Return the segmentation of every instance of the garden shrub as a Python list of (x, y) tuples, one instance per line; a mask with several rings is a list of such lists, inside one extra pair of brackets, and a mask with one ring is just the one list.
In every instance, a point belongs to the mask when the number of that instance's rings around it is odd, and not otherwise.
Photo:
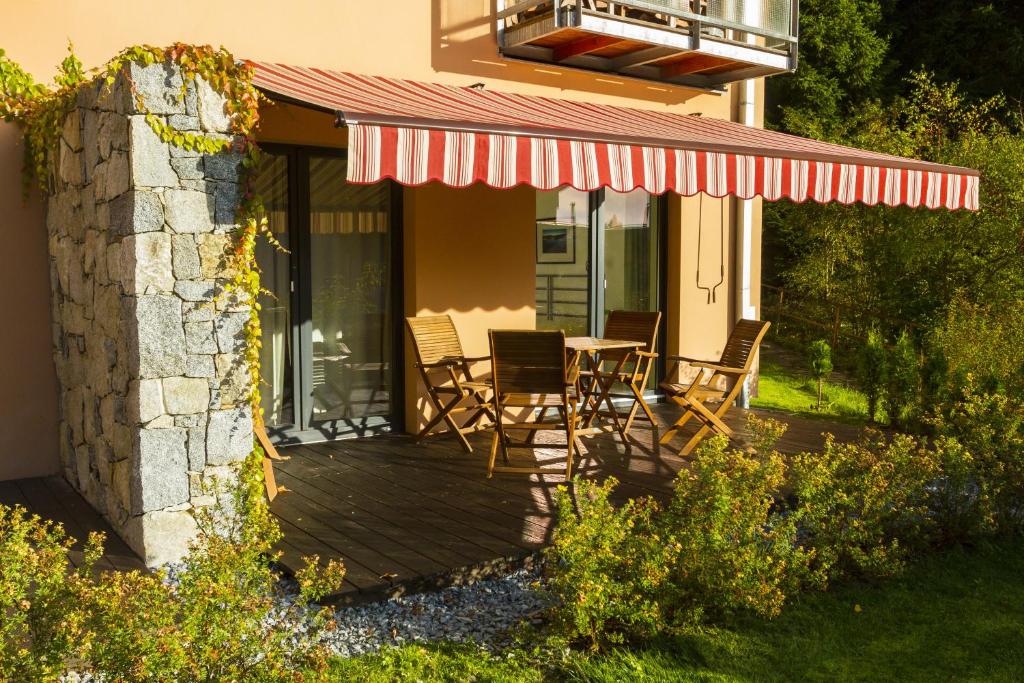
[(784, 459), (776, 451), (762, 447), (772, 442), (772, 435), (782, 433), (775, 422), (756, 426), (762, 448), (749, 452), (728, 448), (728, 439), (721, 435), (704, 442), (689, 466), (679, 471), (673, 498), (659, 521), (674, 553), (671, 572), (663, 599), (669, 620), (677, 626), (688, 626), (706, 617), (720, 618), (738, 610), (747, 610), (767, 617), (778, 615), (787, 596), (806, 578), (811, 554), (797, 542), (796, 519), (777, 508), (775, 497), (782, 487), (785, 475)]
[(971, 498), (970, 512), (975, 519), (969, 526), (975, 533), (1016, 532), (1024, 529), (1024, 400), (1001, 392), (983, 391), (976, 386), (973, 377), (969, 375), (958, 396), (950, 401), (932, 423), (938, 433), (957, 442), (967, 452), (959, 469)]
[(901, 571), (910, 552), (929, 544), (932, 524), (929, 514), (927, 487), (935, 481), (940, 472), (934, 454), (908, 435), (897, 435), (888, 440), (879, 433), (869, 431), (861, 443), (839, 443), (829, 434), (823, 452), (795, 455), (791, 467), (791, 487), (796, 500), (795, 516), (815, 553), (812, 566), (830, 581), (847, 574), (868, 577), (890, 576)]
[(20, 507), (10, 508), (0, 504), (0, 681), (54, 681), (65, 669), (67, 660), (76, 655), (89, 638), (79, 605), (91, 579), (92, 566), (102, 554), (100, 535), (89, 536), (78, 570), (68, 572), (68, 556), (74, 540), (64, 534), (61, 526), (28, 514)]
[(918, 415), (920, 399), (919, 394), (920, 374), (918, 357), (913, 343), (908, 333), (904, 329), (888, 352), (887, 367), (886, 405), (891, 424), (900, 429), (906, 430), (912, 427)]
[(321, 679), (326, 675), (330, 654), (322, 638), (332, 626), (329, 609), (317, 609), (310, 603), (339, 586), (345, 570), (338, 562), (321, 568), (314, 556), (297, 576), (298, 590), (285, 604), (279, 601), (281, 588), (271, 563), (280, 532), (263, 501), (262, 483), (253, 467), (263, 455), (256, 449), (244, 469), (242, 487), (217, 497), (221, 502), (198, 519), (200, 533), (180, 567), (170, 577), (164, 572), (93, 573), (94, 562), (103, 554), (99, 537), (91, 537), (78, 571), (66, 576), (70, 541), (60, 529), (0, 505), (0, 680), (24, 681), (53, 680), (70, 666), (108, 681), (270, 681)]
[(664, 628), (658, 597), (666, 580), (668, 552), (653, 523), (658, 505), (650, 498), (632, 499), (617, 508), (609, 498), (618, 482), (611, 476), (601, 485), (580, 478), (574, 481), (575, 497), (564, 487), (559, 487), (556, 499), (558, 520), (552, 545), (546, 552), (549, 574), (547, 588), (559, 600), (553, 619), (555, 632), (573, 641), (584, 641), (593, 649), (626, 640), (650, 637)]
[(816, 410), (820, 411), (822, 406), (822, 398), (823, 382), (833, 370), (832, 355), (832, 351), (830, 346), (826, 340), (816, 340), (809, 345), (809, 356), (811, 375), (817, 380), (817, 399)]
[(868, 403), (868, 415), (869, 421), (876, 421), (878, 417), (878, 410), (884, 397), (888, 374), (887, 359), (884, 344), (880, 333), (875, 329), (871, 329), (868, 334), (864, 344), (860, 348), (857, 359), (857, 373), (859, 385), (866, 395)]
[[(564, 487), (557, 496), (558, 520), (553, 545), (547, 550), (548, 588), (558, 599), (553, 621), (556, 634), (599, 648), (608, 644), (645, 638), (666, 630), (687, 630), (707, 618), (718, 618), (740, 610), (775, 616), (790, 592), (804, 579), (811, 555), (798, 544), (794, 519), (775, 509), (773, 493), (782, 485), (785, 469), (782, 457), (768, 448), (762, 453), (728, 449), (728, 440), (718, 436), (702, 443), (689, 467), (682, 469), (675, 483), (675, 494), (664, 510), (648, 496), (616, 506), (609, 498), (617, 482), (611, 478), (601, 486), (584, 480), (575, 480), (576, 502)], [(754, 424), (756, 443), (768, 447), (783, 431), (778, 423), (767, 421)]]

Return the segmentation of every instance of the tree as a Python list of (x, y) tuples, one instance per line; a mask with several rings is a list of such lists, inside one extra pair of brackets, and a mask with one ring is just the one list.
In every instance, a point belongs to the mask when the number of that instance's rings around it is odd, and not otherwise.
[(817, 381), (817, 401), (816, 410), (821, 411), (823, 388), (823, 382), (833, 370), (831, 347), (825, 340), (816, 340), (809, 345), (809, 354), (811, 374)]
[(864, 344), (860, 348), (858, 356), (857, 371), (859, 384), (866, 395), (868, 404), (868, 420), (874, 422), (877, 418), (877, 412), (881, 399), (884, 394), (888, 374), (886, 353), (881, 335), (877, 329), (871, 329), (868, 334)]

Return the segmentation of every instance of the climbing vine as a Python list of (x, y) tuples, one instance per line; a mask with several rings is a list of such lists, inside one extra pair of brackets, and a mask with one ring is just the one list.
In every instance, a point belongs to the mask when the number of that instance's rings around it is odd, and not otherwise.
[[(34, 185), (46, 194), (54, 189), (51, 175), (58, 157), (65, 118), (74, 109), (79, 93), (84, 87), (99, 87), (101, 96), (111, 93), (120, 75), (128, 82), (137, 109), (161, 140), (183, 149), (208, 154), (231, 152), (242, 155), (242, 191), (237, 209), (234, 239), (225, 256), (225, 295), (249, 304), (249, 317), (246, 324), (244, 357), (249, 373), (248, 398), (255, 416), (261, 416), (259, 355), (261, 346), (260, 295), (268, 293), (260, 287), (260, 274), (255, 257), (256, 244), (261, 237), (277, 248), (282, 248), (269, 229), (262, 202), (251, 186), (252, 177), (260, 156), (253, 135), (259, 121), (260, 94), (252, 82), (253, 66), (237, 60), (225, 49), (176, 43), (168, 47), (136, 46), (126, 48), (104, 66), (86, 71), (69, 44), (69, 54), (60, 64), (53, 86), (36, 83), (32, 76), (0, 50), (0, 119), (20, 125), (26, 142), (23, 179), (26, 192)], [(133, 64), (146, 67), (155, 64), (177, 64), (182, 75), (182, 84), (178, 97), (183, 100), (200, 79), (225, 98), (225, 112), (230, 119), (232, 136), (222, 136), (179, 130), (149, 110), (142, 94), (137, 91), (129, 67)], [(259, 457), (248, 458), (246, 468), (263, 475)]]

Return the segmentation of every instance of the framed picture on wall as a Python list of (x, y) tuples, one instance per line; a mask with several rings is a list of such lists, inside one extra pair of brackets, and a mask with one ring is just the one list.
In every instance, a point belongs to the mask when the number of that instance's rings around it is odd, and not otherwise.
[(547, 263), (568, 264), (575, 263), (576, 254), (575, 233), (575, 225), (562, 223), (551, 220), (537, 220), (537, 263)]

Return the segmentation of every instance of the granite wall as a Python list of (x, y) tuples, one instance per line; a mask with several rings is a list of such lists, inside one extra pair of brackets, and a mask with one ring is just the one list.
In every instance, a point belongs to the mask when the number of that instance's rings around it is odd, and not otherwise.
[(214, 503), (214, 492), (226, 490), (252, 446), (252, 416), (246, 400), (247, 373), (243, 360), (243, 331), (249, 309), (223, 293), (225, 249), (229, 246), (239, 188), (240, 157), (233, 153), (202, 155), (160, 141), (135, 102), (141, 96), (148, 110), (177, 128), (225, 137), (231, 129), (222, 98), (202, 81), (181, 97), (182, 79), (175, 66), (155, 65), (133, 68), (109, 88), (96, 83), (81, 90), (76, 107), (65, 119), (59, 154), (53, 165), (47, 219), (51, 265), (54, 358), (61, 390), (61, 457), (65, 476), (151, 566), (180, 558), (196, 530), (194, 511)]

